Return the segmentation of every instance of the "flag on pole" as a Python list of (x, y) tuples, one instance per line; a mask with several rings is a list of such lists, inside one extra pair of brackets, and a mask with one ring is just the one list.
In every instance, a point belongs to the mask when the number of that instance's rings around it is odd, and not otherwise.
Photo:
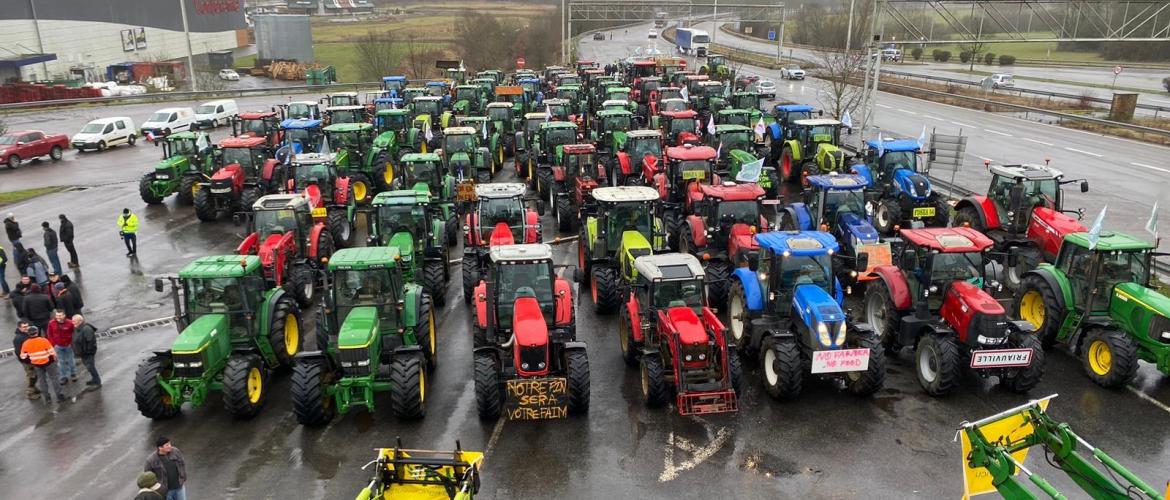
[(680, 97), (685, 100), (689, 101), (689, 97), (687, 89), (684, 85), (680, 91)]
[(716, 129), (713, 118), (713, 115), (709, 117), (709, 119), (706, 130), (709, 134), (713, 135), (716, 133)]
[(880, 130), (877, 139), (877, 155), (880, 159), (884, 154), (884, 141), (882, 137)]
[(1151, 213), (1150, 217), (1145, 227), (1145, 230), (1153, 235), (1154, 239), (1157, 240), (1158, 238), (1158, 234), (1157, 230), (1158, 224), (1158, 204), (1155, 200)]
[(482, 136), (484, 141), (488, 141), (488, 124), (489, 123), (485, 122), (482, 125)]
[(840, 119), (841, 122), (844, 127), (851, 129), (853, 128), (853, 125), (850, 114), (848, 109), (846, 109)]
[(735, 180), (738, 182), (748, 182), (753, 183), (758, 182), (762, 169), (764, 158), (761, 158), (755, 161), (743, 164), (740, 171), (736, 175)]
[[(196, 142), (196, 151), (202, 152), (210, 146), (207, 134), (199, 134), (198, 138)], [(1156, 204), (1155, 207), (1156, 210)]]
[(762, 114), (754, 128), (755, 135), (762, 137), (766, 130), (766, 126), (763, 120)]
[(431, 127), (427, 126), (425, 131), (425, 135), (424, 135), (427, 142), (430, 142), (433, 138), (434, 137), (432, 132)]
[(551, 106), (546, 106), (546, 112), (545, 121), (548, 122), (552, 120)]
[(1096, 246), (1098, 242), (1107, 208), (1108, 205), (1104, 206), (1099, 214), (1094, 221), (1093, 225), (1090, 227), (1087, 238), (1089, 246), (1088, 245), (1089, 250), (1093, 250)]
[(923, 125), (923, 127), (919, 137), (918, 138), (918, 143), (919, 149), (923, 149), (925, 146), (927, 136), (927, 132), (926, 125)]
[(329, 142), (328, 140), (328, 136), (324, 136), (322, 139), (321, 145), (317, 153), (323, 154), (327, 154), (330, 150)]
[(716, 158), (720, 158), (721, 156), (721, 154), (722, 142), (719, 142), (718, 146), (717, 144), (717, 153)]

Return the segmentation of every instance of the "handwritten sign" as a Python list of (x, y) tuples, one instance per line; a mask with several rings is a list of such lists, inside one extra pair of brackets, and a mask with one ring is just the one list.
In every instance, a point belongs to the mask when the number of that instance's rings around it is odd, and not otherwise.
[(509, 420), (536, 420), (565, 418), (568, 414), (568, 394), (567, 379), (560, 377), (558, 378), (526, 379), (508, 380), (506, 385), (505, 412)]
[(870, 350), (865, 348), (849, 349), (820, 351), (814, 352), (811, 372), (815, 374), (857, 371), (863, 371), (868, 369), (869, 356)]
[(457, 188), (456, 201), (461, 202), (470, 202), (476, 200), (475, 185), (473, 182), (468, 180), (459, 184)]

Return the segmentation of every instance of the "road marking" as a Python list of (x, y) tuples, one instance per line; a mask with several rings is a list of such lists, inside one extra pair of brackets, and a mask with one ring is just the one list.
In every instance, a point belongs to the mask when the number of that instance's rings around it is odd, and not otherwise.
[(976, 126), (954, 121), (949, 122), (960, 127), (977, 128)]
[(1064, 149), (1071, 151), (1080, 153), (1085, 154), (1099, 158), (1104, 156), (1104, 155), (1096, 153), (1080, 150), (1074, 148), (1066, 147)]
[(988, 129), (984, 129), (984, 131), (995, 134), (1007, 137), (1012, 137), (1012, 135), (1007, 133), (1002, 132)]
[(904, 109), (899, 108), (899, 109), (896, 110), (904, 113), (913, 115), (917, 115), (918, 113)]
[(505, 415), (501, 415), (498, 420), (494, 429), (485, 448), (484, 454), (485, 456), (489, 455), (491, 451), (494, 447), (502, 433), (506, 419)]
[(1170, 101), (1168, 101), (1157, 99), (1146, 99), (1149, 101), (1166, 104), (1170, 104)]
[[(726, 427), (720, 427), (709, 444), (699, 447), (685, 438), (675, 436), (674, 432), (669, 432), (664, 457), (664, 469), (659, 478), (659, 482), (666, 482), (677, 478), (680, 472), (690, 470), (711, 457), (725, 444), (731, 433)], [(691, 454), (691, 458), (675, 465), (674, 461), (675, 448)]]
[(988, 162), (995, 162), (995, 160), (972, 153), (968, 153), (975, 157)]
[(892, 109), (892, 107), (888, 105), (881, 104), (877, 104), (877, 106), (887, 109)]
[(1144, 164), (1135, 162), (1131, 162), (1131, 165), (1137, 166), (1158, 171), (1166, 173), (1170, 173), (1170, 169), (1167, 169), (1159, 167)]
[(929, 115), (923, 115), (922, 114), (923, 118), (935, 120), (940, 121), (945, 121), (941, 118)]
[(1035, 143), (1047, 146), (1053, 146), (1053, 144), (1051, 143), (1041, 141), (1029, 138), (1023, 138), (1023, 140), (1029, 141)]
[(1139, 390), (1134, 388), (1133, 386), (1127, 386), (1127, 390), (1128, 389), (1140, 398), (1145, 400), (1153, 404), (1159, 408), (1169, 413), (1170, 413), (1170, 407), (1154, 398)]

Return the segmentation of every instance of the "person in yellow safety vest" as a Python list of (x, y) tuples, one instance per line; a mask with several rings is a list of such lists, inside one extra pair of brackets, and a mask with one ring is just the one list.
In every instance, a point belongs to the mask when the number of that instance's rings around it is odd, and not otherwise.
[(128, 251), (127, 257), (132, 257), (136, 256), (136, 234), (139, 224), (138, 217), (131, 212), (129, 208), (124, 208), (122, 214), (118, 219), (119, 234), (122, 236), (124, 243)]
[(51, 396), (56, 395), (56, 403), (61, 403), (65, 397), (58, 379), (58, 375), (56, 354), (51, 342), (42, 336), (40, 330), (35, 326), (29, 326), (27, 331), (28, 339), (22, 344), (19, 355), (21, 359), (30, 362), (35, 370), (39, 389), (45, 396), (46, 403), (51, 403)]

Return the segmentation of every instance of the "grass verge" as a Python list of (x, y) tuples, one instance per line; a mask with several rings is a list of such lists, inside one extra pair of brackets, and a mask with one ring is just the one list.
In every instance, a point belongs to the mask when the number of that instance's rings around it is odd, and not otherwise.
[[(1120, 86), (1115, 87), (1108, 85), (1098, 84), (1089, 82), (1044, 78), (1038, 78), (1029, 76), (1013, 75), (1016, 80), (1022, 80), (1049, 83), (1063, 84), (1075, 86), (1096, 88), (1144, 93), (1158, 92), (1157, 90)], [(976, 70), (946, 69), (942, 71), (961, 74), (981, 76), (987, 76), (998, 73), (1012, 73), (1009, 66), (1000, 68), (1007, 68), (997, 72)]]
[(13, 204), (47, 194), (53, 193), (64, 189), (59, 186), (52, 186), (48, 187), (36, 188), (4, 192), (0, 192), (0, 206)]

